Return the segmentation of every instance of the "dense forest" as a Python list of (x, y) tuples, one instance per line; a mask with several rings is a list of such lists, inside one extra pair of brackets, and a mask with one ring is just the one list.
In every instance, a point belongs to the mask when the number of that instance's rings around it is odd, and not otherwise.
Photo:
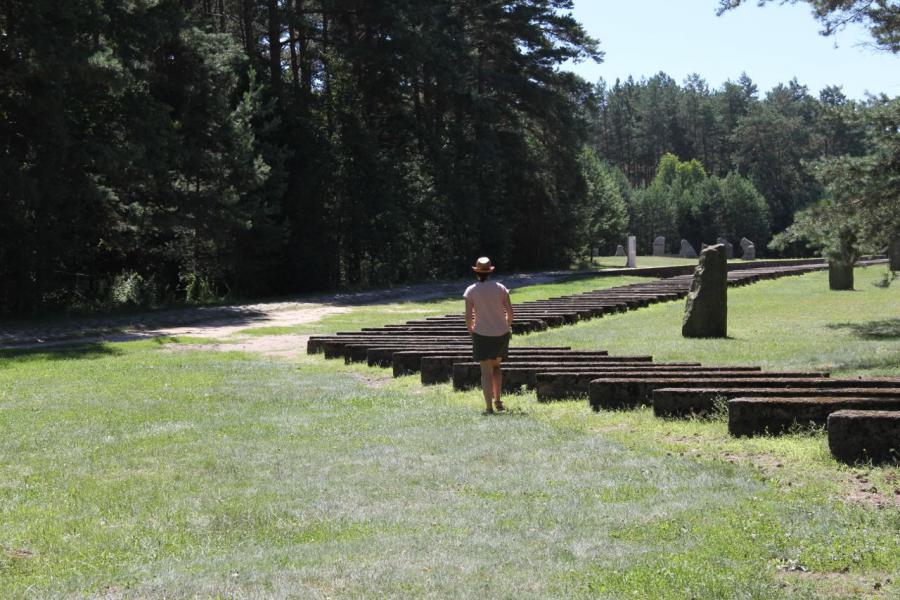
[(506, 269), (564, 268), (596, 246), (607, 251), (632, 231), (646, 250), (655, 234), (698, 243), (720, 236), (753, 238), (759, 249), (793, 221), (794, 212), (817, 201), (831, 188), (816, 172), (823, 159), (869, 156), (880, 123), (868, 116), (897, 103), (883, 97), (851, 102), (835, 87), (814, 94), (795, 80), (762, 94), (746, 74), (713, 90), (697, 75), (679, 84), (663, 73), (642, 81), (587, 82), (559, 67), (569, 60), (601, 60), (598, 45), (570, 15), (571, 0), (83, 0), (72, 2), (5, 0), (0, 12), (0, 315), (127, 304), (156, 305), (174, 301), (203, 302), (227, 295), (252, 296), (382, 284), (462, 274), (476, 255), (487, 254)]

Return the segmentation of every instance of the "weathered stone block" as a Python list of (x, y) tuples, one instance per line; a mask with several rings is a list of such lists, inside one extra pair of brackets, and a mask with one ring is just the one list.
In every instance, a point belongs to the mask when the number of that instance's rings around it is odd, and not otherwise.
[(888, 246), (889, 269), (893, 271), (900, 271), (900, 237), (895, 237)]
[(636, 236), (628, 236), (627, 243), (628, 249), (626, 268), (634, 268), (637, 266), (636, 261)]
[(836, 260), (831, 260), (829, 263), (829, 289), (836, 291), (854, 290), (854, 276), (853, 265), (851, 262)]
[(653, 246), (653, 256), (665, 256), (665, 246), (666, 238), (663, 236), (659, 236), (654, 239)]
[(775, 398), (799, 398), (815, 396), (841, 398), (900, 398), (900, 382), (893, 384), (877, 380), (860, 380), (856, 381), (838, 380), (822, 377), (815, 380), (808, 379), (783, 381), (773, 385), (773, 380), (762, 386), (759, 380), (752, 380), (740, 385), (732, 384), (725, 386), (709, 381), (696, 381), (692, 384), (684, 385), (680, 384), (656, 386), (652, 391), (652, 402), (655, 415), (659, 417), (678, 417), (706, 413), (714, 409), (717, 401), (752, 397)]
[(696, 251), (690, 243), (686, 240), (682, 238), (679, 254), (680, 258), (697, 258), (697, 254)]
[(728, 401), (729, 433), (734, 436), (777, 435), (789, 430), (793, 427), (825, 426), (829, 415), (840, 410), (900, 410), (900, 398), (851, 398), (817, 397), (813, 396), (800, 398), (774, 398), (766, 397), (736, 398)]
[(728, 279), (725, 249), (721, 244), (706, 248), (701, 254), (699, 264), (695, 271), (690, 291), (688, 295), (682, 327), (682, 336), (692, 338), (718, 338), (727, 337), (727, 295)]
[(620, 244), (619, 246), (618, 244), (615, 252), (615, 256), (626, 256), (626, 253), (624, 247)]
[(725, 249), (726, 259), (733, 259), (733, 247), (731, 243), (726, 239), (722, 237), (718, 237), (716, 244), (719, 245), (723, 245)]
[(740, 243), (742, 250), (742, 260), (756, 260), (756, 255), (755, 244), (746, 238), (741, 238)]
[(900, 411), (876, 411), (842, 410), (829, 415), (827, 423), (829, 447), (834, 457), (846, 463), (864, 462), (870, 460), (877, 463), (886, 462), (900, 463)]

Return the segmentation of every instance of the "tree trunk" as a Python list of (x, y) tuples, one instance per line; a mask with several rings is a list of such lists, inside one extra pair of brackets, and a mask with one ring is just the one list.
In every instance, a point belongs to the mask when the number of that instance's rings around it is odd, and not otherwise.
[(275, 96), (279, 98), (282, 79), (281, 66), (281, 55), (282, 51), (281, 34), (281, 25), (278, 12), (278, 0), (267, 0), (268, 14), (268, 22), (267, 33), (269, 49), (269, 58), (270, 80), (272, 91)]
[(297, 31), (299, 50), (299, 58), (302, 81), (302, 89), (304, 94), (308, 95), (312, 94), (312, 59), (309, 46), (310, 41), (310, 37), (307, 33), (307, 22), (304, 10), (304, 4), (303, 0), (296, 0), (295, 5), (295, 11), (300, 21)]
[(297, 51), (297, 42), (294, 24), (290, 24), (288, 29), (289, 35), (290, 60), (291, 66), (291, 81), (295, 95), (299, 88), (299, 67)]
[(837, 291), (850, 290), (854, 290), (854, 278), (853, 261), (839, 260), (829, 260), (829, 289)]
[(254, 33), (253, 14), (253, 8), (254, 0), (244, 0), (241, 4), (241, 25), (242, 35), (246, 53), (249, 57), (254, 58), (257, 56), (256, 41)]

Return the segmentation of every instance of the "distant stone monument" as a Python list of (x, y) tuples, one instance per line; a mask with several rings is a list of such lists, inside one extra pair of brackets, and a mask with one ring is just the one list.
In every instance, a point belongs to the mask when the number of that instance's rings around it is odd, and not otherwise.
[(666, 238), (663, 236), (659, 236), (654, 239), (653, 246), (653, 256), (665, 256), (665, 248)]
[(725, 254), (727, 259), (733, 259), (733, 248), (732, 244), (728, 242), (724, 237), (718, 237), (716, 243), (725, 247)]
[(627, 259), (626, 268), (636, 268), (636, 236), (628, 236), (627, 243), (628, 247)]
[(626, 255), (624, 247), (621, 245), (617, 245), (615, 256), (624, 256)]
[(697, 254), (695, 250), (691, 245), (686, 239), (682, 239), (679, 253), (679, 257), (684, 258), (697, 258)]
[(682, 328), (682, 336), (690, 338), (720, 338), (727, 337), (727, 269), (726, 248), (722, 243), (705, 248), (701, 253), (698, 266), (695, 270), (690, 290), (687, 298)]
[(742, 250), (742, 260), (756, 260), (755, 245), (751, 241), (744, 237), (742, 237), (740, 243)]
[(889, 269), (893, 271), (900, 271), (900, 237), (895, 237), (888, 246)]
[(846, 291), (854, 289), (854, 266), (852, 262), (836, 259), (832, 259), (828, 261), (829, 271), (829, 289), (835, 291)]
[(658, 236), (653, 240), (652, 253), (653, 256), (666, 256), (666, 240), (665, 236)]

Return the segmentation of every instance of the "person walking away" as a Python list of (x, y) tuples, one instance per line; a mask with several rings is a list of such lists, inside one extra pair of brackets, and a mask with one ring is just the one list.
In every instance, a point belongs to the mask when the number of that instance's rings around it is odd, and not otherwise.
[(500, 398), (502, 381), (501, 366), (502, 359), (507, 358), (513, 318), (513, 310), (508, 291), (502, 284), (488, 280), (495, 269), (488, 257), (480, 257), (472, 268), (479, 280), (464, 291), (466, 325), (472, 337), (474, 360), (480, 363), (482, 388), (486, 405), (486, 414), (506, 410)]

